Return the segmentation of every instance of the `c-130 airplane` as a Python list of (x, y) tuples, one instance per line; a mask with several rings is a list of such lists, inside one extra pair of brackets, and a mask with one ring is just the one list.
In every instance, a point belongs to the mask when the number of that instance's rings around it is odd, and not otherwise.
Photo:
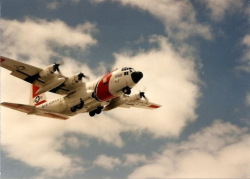
[[(29, 105), (4, 102), (0, 105), (32, 115), (36, 115), (65, 120), (72, 116), (82, 113), (87, 113), (87, 111), (92, 118), (95, 114), (99, 114), (103, 111), (108, 111), (118, 107), (129, 108), (133, 107), (149, 109), (156, 109), (162, 106), (148, 101), (144, 92), (139, 92), (138, 94), (130, 95), (132, 89), (143, 77), (143, 73), (139, 71), (136, 71), (132, 68), (125, 67), (120, 69), (117, 69), (108, 73), (101, 77), (89, 82), (83, 82), (82, 79), (88, 77), (81, 73), (68, 77), (62, 75), (59, 68), (60, 64), (55, 63), (42, 69), (37, 67), (32, 66), (22, 62), (13, 60), (9, 58), (1, 56), (0, 62), (0, 66), (11, 71), (11, 75), (12, 75), (25, 81), (31, 83), (30, 100)], [(44, 92), (50, 92), (62, 95), (62, 97), (48, 102)]]

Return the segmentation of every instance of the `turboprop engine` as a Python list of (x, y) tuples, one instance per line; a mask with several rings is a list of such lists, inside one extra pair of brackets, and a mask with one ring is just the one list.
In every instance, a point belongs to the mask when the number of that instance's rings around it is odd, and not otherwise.
[(55, 71), (58, 71), (59, 74), (61, 74), (59, 68), (60, 64), (55, 63), (55, 64), (45, 67), (39, 74), (39, 75), (41, 78), (51, 76), (53, 74), (54, 74)]
[(79, 73), (79, 74), (74, 75), (66, 79), (65, 84), (66, 86), (75, 84), (82, 80), (82, 78), (86, 78), (89, 79), (89, 77), (84, 75), (83, 73)]
[(54, 88), (55, 88), (63, 83), (64, 83), (65, 79), (66, 78), (59, 78), (56, 76), (53, 77), (54, 72), (56, 72), (57, 70), (61, 77), (62, 75), (59, 69), (60, 64), (54, 63), (55, 64), (46, 67), (41, 71), (39, 72), (39, 76), (40, 78), (44, 78), (52, 76), (52, 78), (45, 83), (36, 93), (36, 94), (40, 94), (50, 90)]
[(145, 96), (145, 92), (141, 92), (140, 90), (139, 94), (135, 94), (130, 96), (130, 101), (136, 101), (142, 99), (140, 98), (144, 98), (147, 102), (148, 100), (149, 99)]
[(104, 111), (112, 110), (113, 109), (120, 106), (120, 105), (124, 104), (130, 100), (130, 98), (128, 96), (124, 95), (119, 97), (118, 97), (112, 100), (111, 101), (103, 110)]
[(63, 78), (54, 78), (50, 80), (44, 84), (45, 85), (41, 87), (36, 93), (36, 94), (40, 94), (48, 91), (55, 88), (63, 83), (64, 83), (65, 79)]

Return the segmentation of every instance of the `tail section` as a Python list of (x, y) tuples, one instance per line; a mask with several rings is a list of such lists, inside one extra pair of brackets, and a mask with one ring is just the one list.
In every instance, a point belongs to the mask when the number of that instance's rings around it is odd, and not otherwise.
[(40, 94), (36, 94), (36, 92), (41, 88), (33, 84), (31, 85), (30, 100), (29, 104), (34, 106), (34, 105), (36, 106), (42, 104), (46, 102), (46, 97), (44, 93)]
[(47, 117), (63, 120), (65, 120), (69, 118), (69, 117), (63, 114), (55, 112), (48, 111), (40, 108), (35, 107), (46, 102), (46, 97), (44, 93), (42, 94), (36, 94), (36, 93), (40, 88), (37, 86), (32, 84), (31, 87), (30, 100), (29, 105), (13, 103), (5, 102), (1, 103), (1, 106), (5, 106), (5, 107), (9, 108), (22, 112), (26, 113), (30, 115), (35, 115)]
[(69, 117), (63, 114), (53, 112), (42, 110), (37, 109), (36, 107), (32, 105), (33, 106), (29, 105), (13, 103), (4, 102), (2, 103), (1, 104), (1, 105), (6, 107), (9, 108), (22, 112), (29, 114), (34, 114), (40, 116), (48, 117), (57, 119), (64, 120), (68, 119)]

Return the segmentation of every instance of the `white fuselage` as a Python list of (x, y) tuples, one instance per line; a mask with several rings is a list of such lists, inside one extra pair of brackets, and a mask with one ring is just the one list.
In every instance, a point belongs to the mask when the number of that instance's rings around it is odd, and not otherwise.
[[(124, 68), (122, 69), (118, 69), (108, 73), (105, 75), (93, 81), (85, 83), (76, 89), (69, 92), (64, 96), (60, 98), (47, 102), (37, 106), (38, 109), (52, 112), (61, 113), (66, 115), (71, 116), (75, 115), (79, 113), (90, 112), (98, 108), (102, 108), (109, 104), (111, 100), (120, 96), (129, 91), (128, 94), (130, 93), (130, 89), (134, 87), (138, 81), (137, 80), (142, 78), (142, 72), (136, 72), (131, 68)], [(82, 100), (85, 105), (80, 106), (81, 102)], [(141, 73), (136, 80), (138, 73)], [(77, 108), (77, 110), (72, 110), (73, 108)], [(135, 73), (132, 75), (130, 74)]]

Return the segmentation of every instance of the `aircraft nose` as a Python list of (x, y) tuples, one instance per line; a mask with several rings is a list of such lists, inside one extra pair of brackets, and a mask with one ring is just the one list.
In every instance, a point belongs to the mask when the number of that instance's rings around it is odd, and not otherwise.
[(131, 75), (132, 79), (134, 83), (138, 83), (142, 78), (143, 77), (143, 73), (138, 71), (139, 72), (133, 72)]

